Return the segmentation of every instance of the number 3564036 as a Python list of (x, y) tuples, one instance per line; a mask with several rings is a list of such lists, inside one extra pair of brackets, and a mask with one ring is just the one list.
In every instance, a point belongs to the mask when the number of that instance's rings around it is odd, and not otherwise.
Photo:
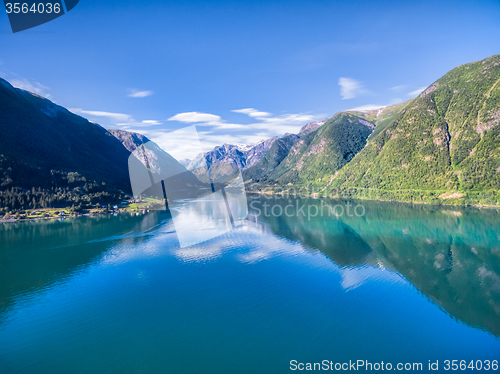
[(29, 4), (25, 3), (6, 3), (6, 10), (8, 14), (13, 13), (17, 14), (22, 13), (26, 14), (29, 13), (61, 13), (61, 7), (60, 3), (35, 3), (30, 6)]

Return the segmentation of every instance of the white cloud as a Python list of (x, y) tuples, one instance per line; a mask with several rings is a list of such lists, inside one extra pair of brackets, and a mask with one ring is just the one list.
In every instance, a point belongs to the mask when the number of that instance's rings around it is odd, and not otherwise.
[(160, 146), (164, 150), (178, 160), (185, 158), (193, 159), (198, 154), (204, 151), (200, 144), (200, 139), (199, 134), (196, 130), (195, 126), (189, 126), (174, 131), (159, 129), (141, 129), (137, 130), (131, 129), (127, 129), (130, 131), (136, 131), (146, 136)]
[(161, 122), (154, 120), (150, 120), (136, 121), (132, 119), (132, 120), (129, 121), (124, 123), (116, 123), (116, 125), (122, 127), (123, 129), (127, 129), (133, 126), (136, 127), (145, 127), (156, 126), (161, 124)]
[(234, 130), (243, 130), (248, 129), (247, 125), (228, 123), (222, 120), (220, 116), (208, 113), (194, 112), (185, 112), (174, 115), (167, 120), (170, 121), (179, 121), (179, 122), (196, 124), (198, 126), (212, 127), (213, 129)]
[(349, 109), (347, 110), (350, 111), (361, 111), (374, 110), (382, 108), (388, 105), (382, 105), (370, 104), (366, 104), (368, 105), (364, 105)]
[(340, 77), (338, 83), (340, 86), (340, 93), (342, 97), (342, 100), (350, 99), (355, 98), (360, 95), (368, 93), (366, 89), (363, 88), (362, 83), (354, 79), (345, 77)]
[(72, 111), (76, 114), (81, 114), (88, 115), (96, 117), (104, 117), (109, 119), (115, 122), (127, 122), (131, 120), (132, 118), (130, 115), (126, 114), (109, 112), (101, 111), (90, 111), (78, 109), (72, 109)]
[(257, 109), (253, 108), (246, 108), (244, 109), (232, 110), (232, 112), (246, 114), (249, 116), (254, 118), (267, 117), (271, 115), (271, 113), (259, 111)]
[(186, 112), (184, 113), (180, 113), (173, 116), (168, 119), (170, 121), (177, 121), (187, 123), (213, 122), (220, 122), (222, 117), (213, 114), (197, 112)]
[(211, 150), (215, 147), (224, 144), (256, 144), (260, 141), (269, 138), (269, 134), (265, 132), (258, 132), (251, 134), (241, 134), (237, 135), (233, 134), (217, 134), (210, 132), (199, 131), (200, 137), (202, 144), (204, 150)]
[(413, 91), (408, 93), (408, 96), (414, 96), (418, 95), (426, 89), (428, 87), (421, 87)]
[(262, 140), (266, 139), (270, 136), (265, 132), (258, 132), (248, 135), (221, 134), (210, 131), (203, 131), (196, 125), (198, 131), (195, 135), (191, 130), (192, 125), (186, 128), (173, 131), (158, 129), (140, 129), (128, 128), (127, 131), (139, 132), (158, 144), (161, 148), (178, 160), (185, 158), (193, 159), (201, 152), (206, 152), (211, 150), (217, 146), (224, 144), (255, 144)]
[(281, 135), (287, 132), (290, 133), (298, 133), (301, 127), (307, 123), (315, 121), (322, 118), (324, 116), (318, 116), (307, 114), (285, 114), (277, 116), (265, 118), (259, 118), (261, 122), (248, 125), (252, 129), (257, 129), (268, 132), (272, 136), (277, 135)]
[(139, 98), (150, 96), (154, 94), (154, 92), (152, 91), (141, 91), (133, 89), (129, 95), (128, 96), (128, 97)]
[(402, 90), (406, 87), (408, 86), (404, 85), (399, 85), (397, 86), (391, 87), (390, 90), (393, 91), (398, 92)]
[(278, 126), (285, 125), (304, 125), (308, 121), (314, 121), (318, 116), (307, 114), (286, 114), (262, 119), (263, 123), (267, 124), (280, 125)]
[(359, 111), (374, 110), (397, 104), (402, 102), (403, 100), (399, 98), (393, 98), (388, 104), (382, 105), (372, 104), (368, 104), (349, 109), (347, 110), (350, 111)]
[[(215, 147), (225, 143), (232, 144), (256, 144), (260, 141), (276, 136), (281, 136), (285, 133), (298, 133), (301, 127), (307, 123), (324, 118), (324, 114), (319, 116), (306, 113), (292, 113), (277, 115), (260, 111), (254, 108), (247, 108), (232, 111), (245, 114), (256, 120), (252, 123), (248, 124), (228, 123), (218, 115), (200, 112), (189, 112), (179, 113), (169, 118), (168, 121), (176, 121), (191, 125), (196, 124), (204, 153), (211, 150)], [(198, 153), (193, 145), (193, 141), (186, 135), (182, 135), (182, 131), (155, 127), (162, 124), (156, 120), (146, 120), (138, 121), (134, 119), (132, 115), (121, 113), (85, 110), (78, 108), (70, 110), (77, 114), (96, 118), (98, 123), (100, 118), (108, 123), (103, 126), (109, 128), (119, 128), (143, 134), (155, 142), (166, 151), (170, 153), (175, 153), (174, 157), (178, 159), (187, 158), (193, 159)]]
[(80, 108), (71, 108), (70, 111), (78, 115), (86, 117), (93, 117), (94, 122), (99, 122), (103, 119), (108, 122), (102, 125), (107, 128), (112, 128), (118, 126), (124, 129), (128, 129), (132, 127), (145, 127), (156, 126), (161, 124), (161, 122), (154, 120), (146, 120), (138, 121), (134, 119), (132, 115), (121, 113), (110, 112), (102, 111), (94, 111), (84, 110)]
[(10, 82), (13, 86), (33, 93), (38, 95), (49, 99), (52, 96), (46, 92), (49, 90), (49, 88), (37, 82), (32, 83), (25, 79), (12, 79)]
[[(169, 121), (177, 121), (189, 124), (195, 124), (198, 128), (198, 133), (204, 152), (211, 150), (215, 147), (225, 143), (232, 144), (256, 144), (260, 141), (277, 135), (280, 136), (287, 132), (292, 133), (298, 133), (301, 127), (308, 123), (325, 117), (302, 113), (296, 114), (286, 114), (274, 116), (270, 113), (259, 111), (253, 108), (233, 110), (233, 112), (246, 114), (259, 121), (248, 124), (226, 123), (220, 116), (208, 113), (194, 112), (179, 113), (169, 118)], [(160, 129), (138, 129), (137, 131), (142, 133), (155, 142), (166, 151), (170, 153), (168, 149), (173, 149), (178, 159), (186, 158), (193, 159), (197, 154), (196, 149), (189, 137), (179, 136), (179, 131), (168, 131)], [(136, 132), (131, 125), (127, 130)]]
[(186, 123), (195, 123), (199, 126), (211, 127), (214, 130), (232, 130), (247, 131), (267, 133), (269, 138), (276, 135), (281, 135), (287, 132), (292, 133), (297, 133), (304, 124), (320, 119), (321, 116), (316, 116), (308, 114), (288, 114), (272, 116), (271, 113), (259, 111), (253, 108), (248, 108), (231, 111), (246, 114), (260, 121), (248, 124), (242, 124), (228, 123), (222, 120), (220, 116), (208, 113), (192, 112), (180, 113), (170, 118), (169, 121), (178, 121)]

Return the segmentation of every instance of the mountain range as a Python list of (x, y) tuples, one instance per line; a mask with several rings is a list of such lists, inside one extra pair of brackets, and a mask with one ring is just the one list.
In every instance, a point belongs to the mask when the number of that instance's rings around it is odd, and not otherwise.
[[(260, 142), (254, 146), (238, 144), (238, 145), (225, 144), (216, 147), (211, 151), (199, 154), (186, 166), (188, 170), (192, 171), (201, 181), (207, 182), (211, 180), (218, 182), (224, 182), (232, 177), (237, 171), (250, 169), (256, 171), (255, 166), (259, 164), (267, 155), (276, 154), (278, 158), (282, 155), (286, 156), (291, 146), (300, 136), (304, 136), (317, 129), (328, 120), (326, 119), (322, 121), (312, 122), (307, 124), (302, 127), (298, 135), (292, 134), (286, 134), (280, 138), (276, 136)], [(249, 175), (253, 173), (251, 170), (243, 175)], [(188, 160), (182, 160), (186, 164)], [(207, 174), (210, 169), (210, 176)], [(272, 163), (277, 162), (274, 159)]]
[(42, 97), (14, 87), (4, 80), (0, 78), (0, 130), (2, 134), (0, 138), (0, 188), (4, 190), (13, 187), (29, 188), (33, 187), (50, 188), (57, 186), (68, 186), (68, 173), (77, 173), (80, 179), (130, 191), (127, 162), (129, 152), (119, 139), (102, 127), (89, 121)]
[(288, 152), (268, 154), (261, 163), (243, 173), (248, 184), (258, 182), (264, 186), (311, 185), (326, 195), (338, 195), (364, 198), (369, 194), (371, 198), (400, 201), (460, 204), (500, 205), (500, 98), (500, 54), (482, 60), (457, 67), (429, 86), (417, 97), (402, 103), (370, 111), (349, 111), (337, 113), (326, 124), (295, 141)]
[(168, 175), (184, 173), (192, 183), (199, 183), (196, 178), (171, 156), (143, 135), (120, 130), (108, 130), (77, 115), (45, 98), (13, 86), (5, 80), (0, 79), (0, 130), (2, 134), (0, 138), (0, 190), (15, 188), (27, 189), (38, 188), (44, 189), (65, 188), (73, 189), (84, 184), (97, 186), (101, 189), (107, 190), (118, 189), (131, 194), (131, 187), (129, 175), (129, 156), (141, 144), (149, 143), (149, 163), (152, 170), (161, 170)]
[(385, 120), (383, 127), (371, 136), (365, 148), (334, 176), (331, 185), (340, 188), (377, 188), (381, 198), (408, 201), (446, 202), (460, 204), (475, 203), (493, 205), (500, 203), (500, 125), (500, 54), (479, 61), (462, 65), (452, 70), (425, 89), (418, 97), (406, 103)]
[[(268, 163), (268, 165), (278, 164), (274, 167), (269, 169), (268, 173), (259, 182), (283, 185), (289, 184), (305, 184), (309, 182), (320, 182), (329, 175), (335, 172), (350, 161), (364, 146), (368, 137), (376, 126), (372, 123), (353, 114), (340, 112), (336, 114), (322, 126), (299, 137), (290, 145), (282, 150), (288, 149), (287, 155), (278, 152), (273, 162)], [(276, 162), (282, 157), (281, 163)], [(254, 168), (261, 167), (257, 164)], [(244, 178), (248, 180), (245, 174)]]
[(143, 135), (120, 130), (107, 130), (42, 97), (11, 86), (7, 81), (0, 79), (0, 191), (13, 187), (38, 188), (70, 187), (77, 181), (131, 192), (127, 158), (142, 144), (148, 143), (161, 157), (153, 163), (157, 169), (171, 170), (173, 174), (184, 173), (190, 183), (225, 182), (241, 169), (247, 186), (298, 186), (311, 185), (326, 194), (331, 190), (356, 197), (363, 191), (376, 190), (376, 198), (386, 200), (463, 204), (500, 205), (500, 62), (500, 54), (482, 60), (459, 66), (428, 86), (419, 96), (402, 103), (374, 110), (338, 112), (331, 119), (305, 124), (298, 134), (289, 134), (264, 140), (253, 146), (224, 144), (191, 160), (176, 160)]

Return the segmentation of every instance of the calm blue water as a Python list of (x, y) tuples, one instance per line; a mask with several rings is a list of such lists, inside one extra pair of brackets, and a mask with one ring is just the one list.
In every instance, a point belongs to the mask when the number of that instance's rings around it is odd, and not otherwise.
[[(500, 215), (498, 211), (366, 202), (364, 216), (319, 217), (258, 215), (258, 209), (266, 202), (284, 207), (296, 200), (259, 199), (249, 208), (250, 214), (244, 225), (219, 237), (192, 247), (180, 248), (170, 215), (162, 211), (139, 216), (121, 215), (32, 222), (0, 224), (0, 373), (290, 373), (290, 361), (306, 362), (364, 360), (375, 362), (407, 363), (420, 362), (426, 370), (429, 361), (439, 360), (441, 372), (444, 360), (500, 360)], [(319, 205), (319, 200), (300, 200), (298, 204)]]

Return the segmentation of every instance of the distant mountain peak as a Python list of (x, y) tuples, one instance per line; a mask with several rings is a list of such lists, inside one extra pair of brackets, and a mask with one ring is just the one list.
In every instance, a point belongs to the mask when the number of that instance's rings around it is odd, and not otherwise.
[[(126, 190), (130, 189), (127, 160), (129, 153), (122, 143), (101, 126), (94, 124), (47, 99), (13, 86), (5, 80), (0, 79), (0, 129), (2, 133), (0, 140), (0, 148), (10, 168), (16, 168), (17, 173), (11, 175), (5, 167), (6, 172), (0, 171), (0, 179), (4, 180), (2, 188), (11, 187), (36, 187), (47, 188), (60, 186), (65, 183), (63, 176), (71, 172), (76, 172), (88, 181), (111, 187), (116, 187)], [(62, 178), (53, 178), (57, 174)]]
[(125, 147), (129, 152), (133, 152), (138, 146), (147, 142), (150, 141), (147, 137), (141, 134), (117, 129), (107, 130), (119, 140), (120, 140)]
[(187, 166), (191, 163), (189, 162), (193, 161), (187, 158), (182, 159), (177, 161), (182, 165), (187, 168)]
[(327, 118), (320, 121), (311, 122), (303, 126), (300, 130), (298, 134), (299, 136), (303, 136), (318, 129), (318, 128), (324, 124), (328, 121), (328, 118)]
[(252, 145), (244, 144), (236, 144), (236, 146), (240, 151), (245, 152), (249, 150), (254, 147)]

